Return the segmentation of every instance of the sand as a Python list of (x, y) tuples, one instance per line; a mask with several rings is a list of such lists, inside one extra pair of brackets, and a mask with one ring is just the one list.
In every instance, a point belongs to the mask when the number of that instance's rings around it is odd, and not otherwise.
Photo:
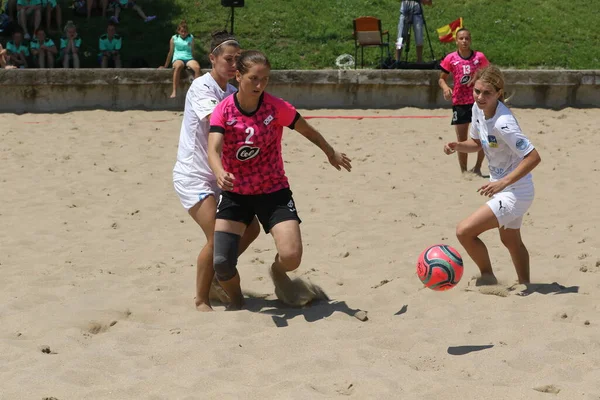
[[(533, 287), (514, 285), (517, 274), (495, 231), (484, 234), (501, 286), (483, 291), (469, 282), (478, 270), (454, 236), (455, 224), (485, 201), (476, 192), (483, 179), (461, 177), (455, 156), (443, 155), (442, 144), (453, 137), (449, 110), (308, 110), (303, 115), (442, 116), (426, 119), (310, 120), (335, 146), (351, 155), (355, 169), (349, 174), (331, 168), (320, 151), (297, 133), (285, 132), (285, 164), (303, 224), (304, 260), (296, 274), (321, 286), (332, 300), (299, 309), (287, 308), (276, 300), (267, 269), (275, 253), (272, 237), (262, 234), (239, 260), (243, 289), (265, 296), (248, 300), (248, 309), (229, 313), (219, 304), (213, 313), (198, 313), (194, 307), (195, 258), (204, 241), (201, 230), (183, 210), (172, 188), (171, 173), (176, 153), (181, 112), (76, 112), (64, 114), (0, 115), (0, 399), (317, 399), (350, 397), (360, 399), (600, 399), (600, 252), (598, 198), (600, 131), (598, 110), (514, 110), (522, 126), (541, 154), (542, 162), (535, 171), (536, 199), (523, 225), (523, 238), (530, 251)], [(424, 288), (415, 274), (416, 257), (427, 245), (444, 242), (457, 248), (465, 260), (465, 275), (457, 287), (443, 294)], [(367, 311), (365, 322), (353, 316), (358, 310)]]

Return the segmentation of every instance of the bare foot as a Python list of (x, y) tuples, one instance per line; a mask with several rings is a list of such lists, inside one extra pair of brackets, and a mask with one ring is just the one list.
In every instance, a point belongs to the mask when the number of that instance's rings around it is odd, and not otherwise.
[(241, 303), (238, 304), (232, 303), (226, 306), (225, 311), (237, 311), (242, 309), (245, 304), (245, 301), (242, 299)]
[(480, 169), (479, 169), (474, 168), (469, 171), (469, 172), (476, 175), (480, 177), (483, 177), (483, 175)]
[(314, 300), (329, 300), (329, 299), (325, 292), (318, 286), (298, 278), (291, 280), (287, 274), (276, 270), (272, 265), (270, 272), (275, 288), (275, 294), (279, 300), (288, 305), (295, 307), (302, 307)]
[(209, 293), (209, 299), (218, 301), (223, 304), (228, 304), (232, 302), (229, 297), (218, 281), (215, 276), (212, 281)]
[(497, 285), (498, 281), (494, 274), (482, 274), (481, 276), (476, 279), (475, 286), (482, 286)]
[(176, 98), (176, 92), (172, 92), (172, 95), (171, 93), (170, 98)]
[(211, 306), (212, 305), (202, 302), (200, 302), (196, 301), (196, 307), (197, 311), (204, 312), (209, 312), (214, 311)]

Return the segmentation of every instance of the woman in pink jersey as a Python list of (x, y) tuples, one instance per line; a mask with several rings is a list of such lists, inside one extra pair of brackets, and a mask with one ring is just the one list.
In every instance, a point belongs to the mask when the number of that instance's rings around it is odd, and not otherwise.
[(305, 121), (292, 105), (264, 91), (269, 80), (270, 64), (265, 55), (257, 51), (245, 51), (238, 60), (236, 78), (239, 83), (239, 91), (223, 100), (215, 109), (211, 117), (208, 150), (209, 164), (222, 191), (217, 208), (214, 243), (214, 267), (217, 278), (231, 299), (233, 308), (242, 308), (244, 301), (240, 287), (240, 278), (236, 268), (238, 255), (238, 242), (256, 215), (265, 231), (273, 236), (278, 253), (270, 270), (277, 297), (289, 305), (302, 305), (322, 293), (320, 289), (290, 279), (286, 273), (299, 267), (302, 255), (300, 221), (284, 169), (281, 148), (283, 126), (296, 130), (321, 149), (335, 168), (351, 171), (351, 161), (345, 154), (335, 151), (322, 135)]
[[(473, 78), (477, 70), (489, 64), (488, 60), (483, 53), (471, 49), (471, 35), (469, 30), (462, 28), (456, 34), (457, 51), (449, 54), (443, 59), (440, 65), (442, 70), (439, 80), (439, 84), (443, 91), (444, 98), (448, 100), (452, 99), (453, 107), (453, 114), (451, 124), (455, 127), (458, 142), (467, 141), (469, 125), (472, 115), (472, 109), (474, 102), (472, 86), (473, 84)], [(484, 157), (483, 151), (478, 151), (477, 160), (474, 168), (470, 171), (482, 177), (481, 168)], [(460, 168), (463, 173), (467, 171), (468, 154), (464, 153), (458, 153), (458, 157)], [(449, 74), (452, 74), (455, 88), (451, 89), (446, 82)]]
[[(227, 301), (226, 296), (219, 297), (219, 285), (210, 286), (214, 276), (213, 261), (213, 242), (217, 199), (219, 192), (215, 178), (208, 164), (207, 147), (210, 115), (218, 103), (236, 90), (229, 82), (236, 74), (236, 61), (241, 52), (239, 44), (235, 38), (224, 30), (212, 34), (210, 59), (212, 66), (211, 71), (194, 80), (187, 93), (177, 155), (177, 160), (173, 169), (173, 185), (182, 205), (203, 231), (206, 237), (206, 243), (197, 257), (196, 290), (195, 303), (198, 311), (212, 311), (209, 297), (213, 294), (222, 301)], [(258, 221), (253, 221), (240, 242), (240, 252), (244, 251), (260, 232)]]

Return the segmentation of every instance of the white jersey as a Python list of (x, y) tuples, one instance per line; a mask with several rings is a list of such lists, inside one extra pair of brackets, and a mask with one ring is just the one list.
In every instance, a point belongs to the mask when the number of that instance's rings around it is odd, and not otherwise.
[[(480, 140), (485, 154), (487, 158), (490, 175), (490, 181), (496, 181), (503, 178), (515, 169), (527, 154), (534, 150), (534, 147), (528, 139), (522, 132), (520, 127), (517, 121), (511, 112), (502, 102), (498, 102), (497, 108), (493, 118), (486, 120), (483, 111), (474, 103), (472, 110), (472, 121), (470, 129), (470, 135), (472, 139)], [(532, 179), (531, 172), (514, 184), (523, 184), (532, 185)]]
[(187, 93), (183, 118), (181, 127), (177, 158), (173, 171), (173, 181), (198, 180), (211, 182), (216, 180), (209, 166), (207, 151), (209, 127), (209, 117), (217, 105), (226, 97), (236, 91), (235, 87), (228, 83), (225, 92), (221, 89), (209, 72), (194, 80)]

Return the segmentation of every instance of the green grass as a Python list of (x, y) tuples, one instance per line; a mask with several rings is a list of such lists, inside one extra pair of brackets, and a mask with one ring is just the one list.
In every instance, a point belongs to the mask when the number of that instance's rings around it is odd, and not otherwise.
[[(465, 24), (472, 32), (473, 48), (483, 51), (492, 62), (504, 67), (524, 69), (541, 68), (596, 69), (600, 63), (600, 0), (434, 0), (434, 7), (424, 6), (426, 23), (436, 59), (454, 50), (456, 45), (440, 43), (434, 30), (462, 16)], [(389, 30), (392, 48), (397, 35), (399, 0), (246, 0), (246, 7), (235, 9), (234, 31), (245, 48), (260, 49), (267, 53), (275, 69), (318, 69), (335, 68), (335, 58), (344, 53), (354, 54), (354, 43), (352, 37), (352, 21), (355, 17), (368, 15), (380, 18), (384, 29)], [(230, 26), (228, 20), (230, 9), (222, 6), (220, 0), (137, 0), (148, 15), (158, 15), (159, 19), (146, 25), (132, 10), (123, 10), (119, 30), (124, 37), (125, 60), (143, 56), (152, 67), (164, 63), (170, 38), (182, 17), (187, 20), (191, 31), (197, 39), (195, 52), (203, 67), (209, 67), (207, 52), (211, 31)], [(95, 54), (97, 50), (97, 38), (105, 30), (105, 21), (96, 16), (89, 24), (83, 18), (75, 18), (84, 41), (84, 48)], [(374, 67), (378, 58), (378, 49), (365, 49), (366, 63)], [(70, 10), (64, 7), (64, 21), (70, 20)], [(429, 58), (429, 48), (425, 37), (425, 57)], [(414, 50), (410, 50), (409, 59), (414, 59)], [(93, 60), (88, 60), (83, 65), (91, 66)]]

